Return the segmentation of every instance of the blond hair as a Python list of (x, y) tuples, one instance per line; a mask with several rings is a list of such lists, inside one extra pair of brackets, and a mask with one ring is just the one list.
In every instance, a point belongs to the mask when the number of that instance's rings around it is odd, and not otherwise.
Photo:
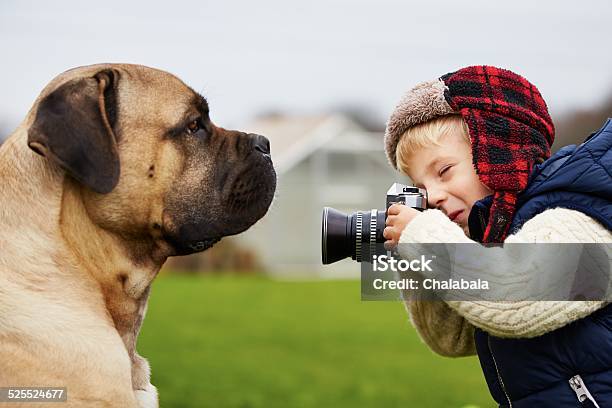
[(396, 160), (398, 169), (407, 174), (409, 167), (410, 157), (417, 150), (434, 145), (439, 146), (441, 138), (452, 130), (456, 129), (460, 130), (467, 143), (470, 144), (470, 139), (467, 125), (460, 115), (445, 115), (414, 126), (410, 128), (401, 136), (396, 148)]

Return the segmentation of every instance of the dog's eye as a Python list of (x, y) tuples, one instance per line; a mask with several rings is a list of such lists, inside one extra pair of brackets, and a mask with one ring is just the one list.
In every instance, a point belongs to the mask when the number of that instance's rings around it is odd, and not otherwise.
[(187, 132), (190, 134), (194, 134), (198, 132), (201, 128), (200, 121), (198, 120), (194, 120), (187, 125)]

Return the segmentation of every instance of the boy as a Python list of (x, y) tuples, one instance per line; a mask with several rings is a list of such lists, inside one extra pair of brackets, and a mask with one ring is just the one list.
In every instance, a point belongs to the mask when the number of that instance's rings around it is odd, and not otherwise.
[[(445, 75), (437, 80), (420, 84), (407, 93), (390, 117), (385, 137), (386, 151), (392, 165), (409, 176), (417, 186), (427, 188), (430, 209), (422, 212), (400, 205), (390, 206), (384, 234), (387, 248), (402, 243), (470, 242), (491, 243), (588, 242), (612, 243), (612, 178), (608, 169), (612, 168), (612, 120), (579, 147), (571, 146), (562, 149), (549, 159), (554, 130), (546, 105), (535, 86), (515, 73), (490, 66), (473, 66)], [(573, 302), (515, 302), (419, 301), (417, 293), (405, 303), (412, 321), (425, 343), (437, 353), (449, 356), (478, 354), (491, 394), (504, 407), (563, 406), (580, 406), (583, 401), (591, 406), (612, 406), (612, 307), (603, 301)], [(517, 270), (516, 274), (534, 272)]]

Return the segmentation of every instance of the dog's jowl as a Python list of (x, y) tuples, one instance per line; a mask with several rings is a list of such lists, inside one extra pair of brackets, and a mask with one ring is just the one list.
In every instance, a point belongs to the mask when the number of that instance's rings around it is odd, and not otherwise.
[(223, 129), (212, 123), (207, 101), (171, 74), (143, 66), (106, 64), (72, 69), (55, 78), (42, 92), (21, 125), (0, 148), (0, 370), (0, 387), (65, 387), (68, 407), (157, 407), (157, 391), (149, 382), (149, 364), (135, 352), (135, 345), (144, 314), (151, 283), (167, 257), (206, 250), (223, 237), (243, 232), (266, 214), (277, 184), (268, 141), (264, 136)]

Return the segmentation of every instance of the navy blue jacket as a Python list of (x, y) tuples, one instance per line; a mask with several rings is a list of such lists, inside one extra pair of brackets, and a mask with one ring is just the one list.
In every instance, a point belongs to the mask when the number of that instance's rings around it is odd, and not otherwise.
[[(586, 317), (539, 337), (527, 339), (497, 338), (477, 328), (475, 335), (476, 349), (490, 392), (501, 407), (580, 407), (591, 406), (612, 407), (612, 303)], [(580, 146), (573, 145), (562, 148), (547, 161), (535, 167), (526, 190), (519, 196), (517, 210), (511, 226), (511, 233), (518, 231), (525, 222), (547, 209), (559, 207), (578, 210), (597, 220), (608, 229), (612, 231), (612, 119), (608, 119), (602, 128), (593, 134)], [(491, 200), (490, 196), (474, 204), (469, 218), (470, 236), (476, 240), (481, 239), (488, 217)], [(584, 397), (586, 387), (591, 397), (580, 403), (577, 395)], [(577, 390), (572, 389), (570, 381)]]

